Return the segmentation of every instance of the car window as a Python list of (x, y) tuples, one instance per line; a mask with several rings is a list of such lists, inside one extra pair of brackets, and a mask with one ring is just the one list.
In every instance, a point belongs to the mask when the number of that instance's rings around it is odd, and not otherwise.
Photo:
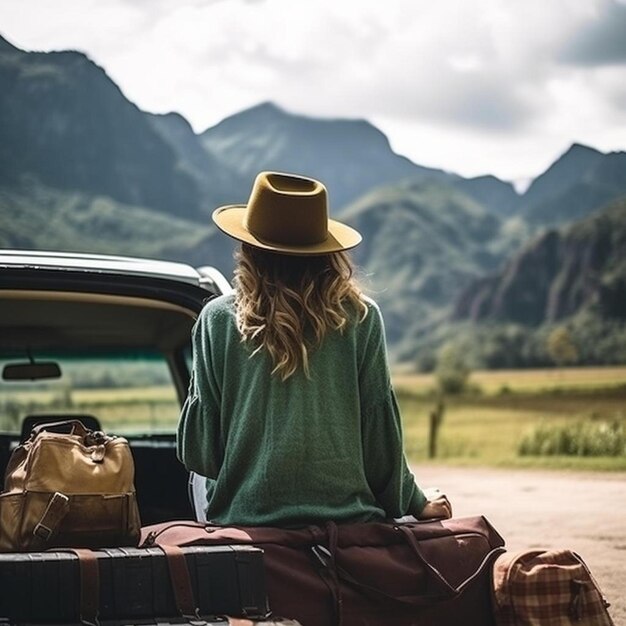
[[(162, 354), (145, 352), (118, 352), (103, 354), (61, 354), (35, 355), (37, 362), (53, 362), (59, 365), (62, 377), (55, 379), (7, 381), (3, 378), (0, 382), (0, 430), (7, 432), (20, 432), (23, 419), (28, 415), (92, 415), (99, 419), (105, 431), (115, 434), (174, 432), (178, 420), (180, 409), (173, 381), (165, 358)], [(29, 359), (26, 355), (0, 354), (0, 370), (7, 365), (26, 364)]]
[(191, 347), (190, 345), (186, 347), (185, 347), (183, 351), (183, 353), (188, 372), (191, 372), (193, 364), (193, 356)]

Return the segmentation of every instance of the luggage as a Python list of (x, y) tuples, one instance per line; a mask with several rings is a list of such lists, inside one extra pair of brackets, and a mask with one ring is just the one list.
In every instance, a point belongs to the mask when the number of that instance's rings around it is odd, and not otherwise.
[(498, 626), (570, 626), (574, 624), (581, 626), (615, 626), (607, 610), (609, 606), (582, 558), (570, 550), (533, 550), (504, 554), (498, 557), (494, 565), (494, 609)]
[[(299, 622), (290, 619), (272, 618), (268, 618), (267, 620), (259, 621), (239, 620), (241, 619), (228, 619), (228, 626), (298, 626), (302, 626)], [(218, 623), (213, 626), (221, 626)], [(212, 626), (214, 624), (210, 624), (207, 626)]]
[[(243, 618), (211, 617), (212, 618), (200, 620), (196, 618), (191, 619), (171, 618), (159, 618), (143, 619), (139, 621), (134, 621), (130, 624), (124, 620), (98, 620), (97, 626), (304, 626), (294, 620), (277, 618), (270, 618), (259, 620), (250, 620)], [(47, 624), (23, 622), (18, 626), (61, 626), (58, 624)], [(75, 622), (73, 623), (63, 623), (62, 626), (85, 626), (84, 622)], [(2, 621), (3, 626), (14, 626), (14, 624)]]
[(337, 624), (368, 626), (384, 624), (426, 626), (489, 626), (493, 624), (491, 597), (491, 567), (496, 556), (503, 551), (503, 540), (484, 517), (468, 518), (398, 524), (382, 523), (312, 526), (297, 530), (257, 527), (219, 527), (190, 522), (169, 522), (142, 529), (142, 546), (171, 545), (177, 546), (237, 544), (254, 545), (263, 548), (270, 608), (273, 613), (295, 619), (307, 626), (326, 626)]
[(258, 618), (268, 615), (262, 551), (253, 546), (199, 546), (181, 549), (194, 595), (199, 605), (192, 615), (182, 616), (173, 587), (168, 560), (162, 549), (114, 548), (96, 551), (78, 550), (79, 556), (70, 550), (27, 554), (21, 553), (0, 555), (0, 623), (58, 623), (67, 624), (114, 620), (127, 624), (153, 620), (161, 622), (222, 615)]
[[(261, 620), (235, 619), (216, 617), (208, 620), (173, 618), (174, 619), (158, 618), (138, 621), (134, 621), (130, 624), (123, 620), (98, 620), (97, 626), (304, 626), (292, 619), (269, 618)], [(35, 624), (27, 622), (22, 622), (18, 626), (59, 626), (59, 624)], [(65, 623), (61, 626), (85, 626), (84, 623), (77, 622), (71, 624)], [(2, 622), (3, 626), (13, 626), (15, 625)]]
[(87, 430), (79, 420), (36, 425), (29, 440), (16, 448), (10, 458), (5, 475), (4, 491), (0, 496), (0, 552), (37, 550), (65, 546), (93, 548), (107, 546), (136, 546), (139, 537), (140, 523), (134, 486), (134, 462), (126, 439), (106, 435), (100, 431)]

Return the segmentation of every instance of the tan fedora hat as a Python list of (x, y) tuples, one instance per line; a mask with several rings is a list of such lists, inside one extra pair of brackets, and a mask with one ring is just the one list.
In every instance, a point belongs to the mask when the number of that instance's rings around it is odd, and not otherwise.
[(256, 178), (247, 204), (222, 206), (214, 211), (212, 217), (217, 226), (229, 236), (254, 246), (279, 253), (297, 255), (320, 255), (350, 249), (359, 244), (362, 238), (358, 232), (345, 224), (328, 218), (327, 190), (322, 183), (314, 179), (277, 172), (260, 172)]

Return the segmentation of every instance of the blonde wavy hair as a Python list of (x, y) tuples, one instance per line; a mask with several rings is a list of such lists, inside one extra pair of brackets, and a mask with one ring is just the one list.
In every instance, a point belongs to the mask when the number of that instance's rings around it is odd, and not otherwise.
[(234, 281), (237, 325), (243, 341), (252, 343), (255, 347), (252, 355), (267, 349), (273, 364), (272, 374), (278, 374), (284, 382), (301, 367), (309, 378), (309, 354), (319, 345), (330, 330), (344, 331), (352, 320), (363, 320), (369, 311), (354, 278), (354, 269), (349, 257), (345, 252), (316, 256), (281, 255), (243, 244), (235, 256), (237, 262)]

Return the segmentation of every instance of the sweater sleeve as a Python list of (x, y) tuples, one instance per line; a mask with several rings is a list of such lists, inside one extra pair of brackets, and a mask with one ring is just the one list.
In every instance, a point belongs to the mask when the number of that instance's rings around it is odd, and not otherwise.
[(192, 368), (188, 394), (182, 408), (177, 434), (177, 451), (178, 457), (188, 470), (193, 471), (208, 478), (215, 479), (220, 471), (223, 459), (223, 439), (220, 426), (220, 393), (213, 367), (210, 342), (210, 334), (207, 322), (207, 316), (203, 310), (192, 331)]
[(409, 469), (404, 455), (401, 419), (396, 397), (391, 384), (387, 356), (383, 322), (379, 309), (374, 304), (367, 315), (373, 318), (363, 324), (367, 326), (367, 335), (361, 355), (359, 371), (359, 379), (361, 406), (363, 449), (366, 478), (379, 504), (390, 518), (397, 518), (409, 514), (417, 517), (422, 511), (426, 503), (425, 495), (415, 482), (414, 476)]

